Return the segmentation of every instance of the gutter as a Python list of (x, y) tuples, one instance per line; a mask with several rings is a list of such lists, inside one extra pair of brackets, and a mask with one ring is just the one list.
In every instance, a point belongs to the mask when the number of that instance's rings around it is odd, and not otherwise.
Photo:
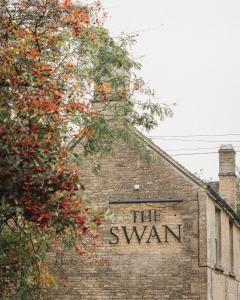
[(210, 185), (208, 183), (207, 188), (207, 190), (210, 194), (211, 195), (215, 198), (220, 205), (227, 210), (227, 211), (238, 224), (239, 226), (240, 224), (240, 217), (226, 202), (216, 191), (212, 189)]

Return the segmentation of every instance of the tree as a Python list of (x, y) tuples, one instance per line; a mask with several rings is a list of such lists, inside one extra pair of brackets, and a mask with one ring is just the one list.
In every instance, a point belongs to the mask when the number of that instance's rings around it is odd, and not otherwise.
[[(140, 65), (133, 60), (128, 52), (128, 45), (133, 42), (133, 37), (123, 36), (117, 41), (110, 37), (107, 31), (102, 25), (105, 14), (99, 2), (85, 6), (70, 0), (1, 0), (0, 9), (0, 171), (0, 293), (22, 299), (37, 299), (41, 293), (41, 287), (52, 286), (56, 284), (44, 263), (47, 251), (51, 250), (61, 253), (67, 248), (75, 248), (79, 254), (94, 251), (97, 237), (97, 227), (104, 222), (104, 213), (92, 210), (84, 199), (83, 192), (84, 188), (78, 175), (78, 162), (81, 158), (73, 149), (84, 140), (85, 155), (113, 151), (115, 143), (120, 140), (130, 143), (138, 144), (131, 130), (136, 125), (149, 130), (157, 124), (155, 116), (162, 118), (171, 114), (169, 107), (154, 103), (147, 99), (139, 101), (133, 96), (141, 92), (148, 96), (152, 96), (152, 91), (145, 87), (143, 80), (132, 73), (132, 69), (139, 69)], [(118, 104), (109, 117), (103, 107), (110, 107), (110, 99), (118, 99)], [(101, 109), (94, 109), (92, 100), (97, 100), (101, 104)], [(123, 116), (128, 121), (120, 125)]]

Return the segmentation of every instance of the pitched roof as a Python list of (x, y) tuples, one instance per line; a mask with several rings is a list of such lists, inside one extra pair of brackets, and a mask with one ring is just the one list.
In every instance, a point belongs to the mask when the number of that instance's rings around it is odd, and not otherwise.
[(148, 138), (139, 131), (137, 130), (136, 129), (135, 133), (138, 137), (142, 139), (147, 145), (148, 147), (152, 149), (163, 157), (171, 164), (174, 166), (183, 173), (195, 183), (200, 186), (207, 188), (207, 186), (206, 182), (205, 182), (198, 177), (192, 173), (169, 155), (169, 154), (156, 145), (152, 140)]
[(211, 181), (213, 182), (209, 182), (208, 184), (210, 187), (211, 188), (217, 193), (219, 193), (219, 181)]
[(155, 144), (154, 144), (152, 140), (148, 138), (139, 131), (135, 129), (135, 134), (146, 143), (147, 146), (163, 157), (172, 165), (180, 171), (191, 180), (200, 187), (204, 188), (208, 193), (236, 222), (240, 225), (240, 217), (227, 203), (220, 195), (219, 192), (219, 184), (216, 180), (216, 182), (211, 182), (209, 183), (205, 182), (193, 174), (179, 163), (163, 150), (160, 148)]

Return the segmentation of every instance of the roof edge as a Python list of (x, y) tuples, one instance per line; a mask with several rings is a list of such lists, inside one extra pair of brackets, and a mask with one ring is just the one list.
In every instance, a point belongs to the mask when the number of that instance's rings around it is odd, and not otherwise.
[(207, 188), (207, 189), (211, 196), (213, 196), (221, 206), (227, 210), (227, 211), (238, 224), (240, 225), (240, 217), (227, 203), (209, 184), (208, 183)]
[(196, 184), (201, 187), (204, 187), (206, 190), (207, 188), (207, 183), (202, 180), (188, 170), (179, 163), (163, 150), (155, 144), (152, 140), (148, 138), (138, 130), (137, 131), (136, 127), (134, 133), (140, 138), (151, 148), (156, 152), (162, 156), (170, 163), (174, 166), (189, 178)]
[(183, 174), (189, 178), (196, 184), (200, 187), (204, 188), (217, 202), (218, 203), (227, 211), (236, 222), (240, 225), (240, 217), (226, 202), (210, 185), (199, 178), (193, 174), (179, 163), (163, 150), (156, 145), (152, 140), (148, 138), (135, 128), (135, 129), (134, 133), (146, 143), (149, 147), (162, 156), (170, 163), (183, 173)]

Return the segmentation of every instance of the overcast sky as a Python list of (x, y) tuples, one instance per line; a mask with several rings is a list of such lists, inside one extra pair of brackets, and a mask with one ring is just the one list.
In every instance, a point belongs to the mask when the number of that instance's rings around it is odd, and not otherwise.
[[(145, 79), (156, 91), (162, 102), (170, 103), (176, 102), (174, 117), (159, 124), (159, 127), (150, 135), (157, 136), (209, 135), (238, 134), (234, 136), (200, 137), (193, 137), (189, 139), (208, 140), (208, 142), (184, 141), (153, 139), (155, 143), (165, 150), (181, 149), (210, 148), (210, 149), (174, 151), (166, 151), (170, 154), (205, 152), (216, 152), (220, 144), (231, 143), (236, 146), (236, 150), (240, 150), (240, 131), (239, 125), (240, 89), (240, 0), (147, 0), (101, 0), (109, 15), (105, 25), (115, 37), (122, 32), (130, 33), (139, 32), (137, 43), (132, 52), (136, 57), (145, 55), (141, 62), (143, 66), (141, 74)], [(203, 177), (217, 179), (218, 173), (218, 153), (200, 155), (174, 156), (179, 162), (193, 172), (198, 172), (203, 169)], [(237, 155), (237, 162), (240, 166), (240, 151)]]

